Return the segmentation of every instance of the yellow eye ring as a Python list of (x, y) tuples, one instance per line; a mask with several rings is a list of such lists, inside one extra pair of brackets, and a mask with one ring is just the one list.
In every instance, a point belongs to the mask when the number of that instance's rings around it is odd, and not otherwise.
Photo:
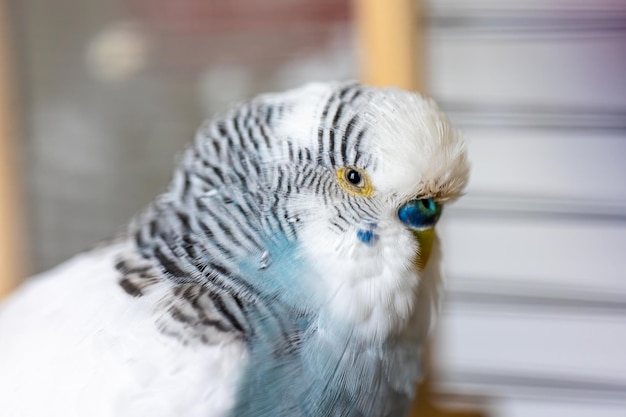
[(368, 175), (364, 170), (354, 167), (342, 167), (337, 170), (337, 179), (341, 187), (349, 193), (353, 195), (356, 195), (364, 197), (368, 197), (373, 194), (374, 190)]

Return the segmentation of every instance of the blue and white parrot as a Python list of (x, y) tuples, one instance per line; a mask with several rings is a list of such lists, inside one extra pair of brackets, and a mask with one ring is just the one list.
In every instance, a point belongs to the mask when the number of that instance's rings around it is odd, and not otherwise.
[(184, 153), (169, 188), (134, 219), (123, 237), (83, 254), (27, 282), (0, 307), (0, 415), (10, 417), (303, 417), (401, 417), (406, 414), (421, 373), (420, 352), (437, 308), (439, 284), (439, 242), (433, 230), (446, 203), (460, 196), (470, 172), (463, 140), (433, 102), (416, 94), (392, 88), (373, 88), (351, 82), (316, 83), (284, 93), (263, 95), (237, 106), (199, 128), (194, 144)]

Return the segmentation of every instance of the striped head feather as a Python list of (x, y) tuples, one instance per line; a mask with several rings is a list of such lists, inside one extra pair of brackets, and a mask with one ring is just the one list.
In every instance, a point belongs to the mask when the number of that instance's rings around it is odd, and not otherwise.
[(415, 310), (422, 271), (413, 262), (420, 246), (407, 222), (416, 222), (413, 211), (401, 218), (398, 211), (409, 202), (426, 201), (439, 206), (460, 196), (467, 181), (469, 168), (462, 139), (433, 102), (415, 94), (392, 88), (372, 88), (353, 83), (318, 83), (284, 93), (262, 95), (238, 106), (200, 127), (194, 145), (186, 151), (168, 191), (158, 199), (132, 224), (131, 231), (140, 253), (145, 259), (154, 259), (166, 276), (182, 284), (194, 282), (229, 292), (266, 309), (268, 315), (278, 308), (321, 317), (349, 327), (356, 334), (379, 341), (404, 328)]

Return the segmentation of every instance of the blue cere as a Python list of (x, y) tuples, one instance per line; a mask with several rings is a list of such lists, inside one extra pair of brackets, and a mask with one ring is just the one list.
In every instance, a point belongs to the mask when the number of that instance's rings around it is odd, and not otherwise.
[(377, 225), (375, 224), (369, 224), (367, 229), (358, 229), (357, 234), (357, 238), (362, 242), (369, 246), (373, 246), (378, 239), (378, 235), (374, 231)]
[(410, 227), (418, 230), (431, 228), (437, 223), (442, 211), (442, 207), (439, 203), (438, 205), (433, 199), (430, 198), (426, 199), (410, 200), (399, 208), (398, 213), (399, 219), (405, 224)]

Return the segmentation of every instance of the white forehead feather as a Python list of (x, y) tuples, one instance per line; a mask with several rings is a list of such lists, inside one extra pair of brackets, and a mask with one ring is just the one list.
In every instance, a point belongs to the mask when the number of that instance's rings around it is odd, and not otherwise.
[[(375, 189), (382, 193), (392, 193), (402, 197), (410, 197), (420, 194), (448, 199), (458, 196), (466, 185), (469, 169), (464, 143), (459, 134), (433, 101), (422, 97), (418, 94), (394, 88), (364, 88), (364, 100), (359, 100), (358, 107), (353, 109), (367, 122), (368, 127), (362, 149), (377, 158), (376, 170), (369, 172)], [(289, 105), (289, 116), (284, 118), (275, 131), (279, 137), (288, 138), (296, 145), (317, 151), (317, 138), (320, 119), (325, 105), (333, 93), (347, 84), (332, 81), (332, 83), (315, 83), (283, 93), (262, 96), (264, 100)]]
[(446, 117), (432, 100), (422, 98), (419, 94), (409, 92), (393, 88), (371, 89), (367, 93), (370, 97), (365, 113), (370, 127), (372, 152), (379, 157), (379, 166), (375, 172), (370, 173), (374, 186), (383, 192), (394, 192), (406, 198), (419, 194), (447, 199), (457, 197), (466, 185), (469, 170), (464, 143), (458, 131), (451, 125)]

